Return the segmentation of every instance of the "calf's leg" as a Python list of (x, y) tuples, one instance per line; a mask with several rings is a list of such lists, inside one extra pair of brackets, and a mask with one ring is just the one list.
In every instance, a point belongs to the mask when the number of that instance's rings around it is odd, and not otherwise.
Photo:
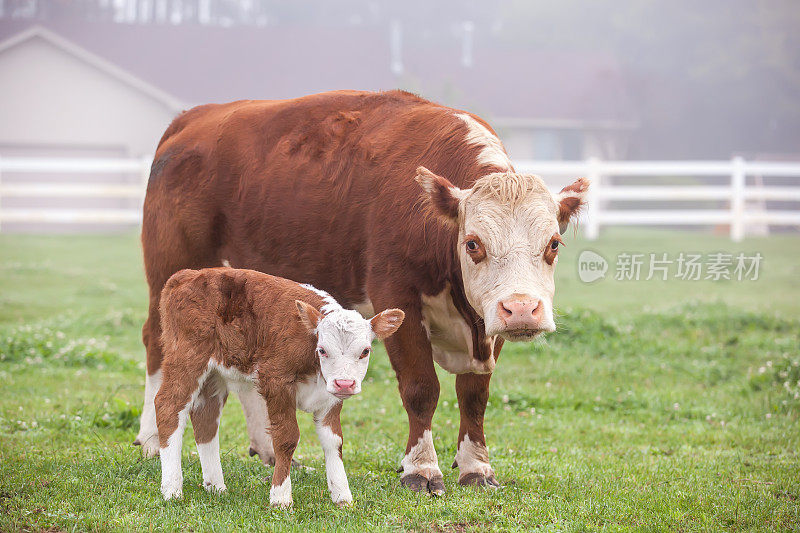
[(270, 432), (272, 436), (275, 456), (275, 466), (272, 478), (270, 492), (270, 505), (277, 507), (289, 507), (293, 504), (290, 474), (293, 454), (299, 441), (299, 429), (296, 418), (296, 391), (293, 385), (273, 382), (262, 386), (262, 390), (266, 398), (267, 409), (271, 417)]
[(340, 418), (342, 404), (340, 402), (322, 417), (315, 416), (316, 431), (323, 450), (325, 458), (327, 482), (333, 502), (339, 505), (351, 504), (353, 500), (342, 459), (342, 447), (343, 441)]
[(162, 472), (161, 491), (165, 500), (182, 497), (182, 488), (183, 480), (181, 462), (181, 454), (183, 437), (191, 405), (191, 396), (187, 397), (185, 402), (178, 404), (170, 402), (168, 397), (169, 391), (170, 387), (166, 383), (161, 388), (155, 399), (156, 416), (160, 443), (160, 456)]
[(269, 430), (270, 423), (265, 400), (263, 396), (259, 394), (255, 387), (241, 387), (238, 394), (245, 415), (246, 425), (250, 443), (249, 451), (250, 457), (257, 454), (265, 465), (274, 465), (275, 457), (272, 439)]
[(221, 413), (227, 397), (227, 391), (222, 379), (217, 375), (206, 380), (190, 413), (199, 459), (201, 464), (204, 486), (207, 491), (220, 493), (226, 490), (221, 464), (219, 445), (219, 426)]

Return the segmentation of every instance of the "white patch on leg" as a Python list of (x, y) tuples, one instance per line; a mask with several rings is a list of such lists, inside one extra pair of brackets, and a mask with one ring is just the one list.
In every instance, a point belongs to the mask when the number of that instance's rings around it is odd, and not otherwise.
[(160, 369), (151, 375), (146, 373), (144, 401), (140, 423), (140, 430), (136, 438), (142, 447), (142, 452), (145, 458), (150, 458), (156, 456), (159, 451), (159, 440), (155, 412), (154, 400), (162, 381), (162, 373)]
[(465, 434), (463, 439), (459, 444), (455, 459), (460, 471), (460, 478), (467, 474), (474, 473), (478, 473), (487, 477), (494, 475), (494, 471), (488, 461), (488, 451), (484, 445), (471, 441), (468, 434)]
[(265, 399), (258, 392), (255, 387), (244, 384), (237, 389), (239, 399), (243, 407), (250, 444), (250, 448), (254, 450), (264, 464), (269, 464), (275, 457), (272, 439), (268, 429), (270, 425)]
[(279, 486), (272, 485), (270, 489), (270, 505), (276, 507), (290, 507), (293, 503), (292, 494), (291, 480), (289, 474)]
[(219, 416), (217, 419), (217, 431), (212, 440), (206, 443), (197, 443), (197, 448), (203, 476), (204, 487), (207, 491), (212, 492), (220, 493), (226, 490), (221, 464), (219, 444)]
[(191, 402), (178, 414), (178, 425), (175, 431), (168, 439), (166, 447), (160, 449), (161, 466), (162, 470), (161, 492), (165, 500), (182, 497), (182, 490), (183, 480), (181, 464), (181, 455), (183, 436), (185, 429)]
[(339, 454), (339, 450), (342, 444), (342, 438), (333, 432), (330, 427), (326, 426), (321, 422), (317, 422), (316, 425), (317, 434), (323, 449), (325, 457), (328, 488), (329, 488), (333, 502), (337, 504), (347, 504), (352, 503), (353, 499), (350, 489), (343, 462)]
[(468, 133), (465, 140), (469, 144), (481, 146), (482, 148), (478, 156), (477, 161), (479, 164), (492, 165), (500, 168), (504, 170), (511, 170), (512, 167), (510, 159), (506, 153), (499, 139), (487, 128), (471, 116), (465, 113), (458, 113), (454, 115), (462, 120), (468, 127)]
[(403, 469), (402, 477), (412, 474), (419, 474), (428, 479), (435, 477), (441, 477), (442, 473), (439, 467), (436, 453), (432, 438), (432, 434), (430, 430), (425, 430), (417, 442), (405, 456), (401, 462), (401, 466)]

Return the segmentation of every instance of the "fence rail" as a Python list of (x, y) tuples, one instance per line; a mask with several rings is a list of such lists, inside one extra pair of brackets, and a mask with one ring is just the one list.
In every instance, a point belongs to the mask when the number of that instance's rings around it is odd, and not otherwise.
[[(603, 225), (729, 225), (732, 240), (741, 240), (750, 224), (800, 226), (800, 204), (789, 210), (755, 209), (747, 204), (771, 201), (800, 202), (800, 163), (747, 161), (739, 157), (726, 161), (603, 161), (596, 159), (581, 161), (516, 161), (517, 171), (534, 173), (547, 177), (587, 176), (592, 184), (584, 228), (588, 238), (595, 239)], [(123, 159), (0, 157), (0, 223), (50, 223), (135, 224), (141, 222), (141, 207), (151, 162), (150, 157)], [(137, 209), (89, 208), (2, 208), (3, 198), (99, 198), (136, 200)], [(719, 209), (639, 209), (610, 209), (605, 206), (609, 201), (631, 201), (645, 203), (655, 201), (687, 201), (727, 201), (727, 207)], [(671, 177), (728, 177), (727, 185), (642, 185), (616, 184), (608, 178), (622, 176), (644, 178)], [(3, 173), (44, 173), (74, 175), (77, 181), (71, 183), (51, 182), (3, 182)], [(79, 180), (83, 174), (136, 174), (139, 183), (91, 183)], [(791, 179), (780, 185), (763, 185), (764, 177)], [(758, 176), (759, 186), (748, 184), (747, 176)]]

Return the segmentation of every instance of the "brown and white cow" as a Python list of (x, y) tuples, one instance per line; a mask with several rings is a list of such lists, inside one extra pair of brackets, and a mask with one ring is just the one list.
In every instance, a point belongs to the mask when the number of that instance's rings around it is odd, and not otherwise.
[[(403, 326), (386, 343), (410, 426), (401, 480), (412, 489), (442, 494), (444, 485), (430, 431), (440, 390), (433, 363), (454, 374), (461, 419), (456, 458), (462, 484), (497, 485), (487, 454), (483, 426), (490, 379), (504, 339), (522, 342), (553, 328), (554, 271), (561, 234), (584, 202), (589, 183), (581, 178), (554, 197), (537, 176), (516, 173), (493, 129), (478, 117), (397, 90), (383, 93), (340, 91), (281, 101), (242, 101), (194, 108), (175, 119), (162, 137), (152, 167), (145, 200), (142, 237), (151, 308), (142, 333), (148, 356), (144, 411), (138, 441), (148, 456), (158, 452), (152, 400), (161, 378), (159, 295), (164, 282), (178, 269), (230, 264), (313, 284), (331, 293), (343, 306), (367, 312), (398, 306), (407, 313)], [(259, 423), (265, 415), (263, 400), (247, 393), (240, 395), (248, 423), (251, 447), (265, 462), (272, 461), (274, 446)]]
[(225, 492), (219, 449), (219, 419), (229, 390), (258, 394), (265, 401), (271, 418), (271, 436), (274, 444), (275, 462), (269, 501), (274, 506), (292, 505), (290, 470), (293, 452), (300, 438), (295, 409), (312, 413), (325, 457), (328, 486), (335, 504), (352, 503), (352, 497), (341, 456), (343, 440), (340, 419), (342, 400), (359, 393), (369, 362), (372, 340), (391, 336), (402, 323), (404, 314), (400, 309), (385, 310), (368, 321), (355, 311), (343, 309), (330, 295), (311, 286), (249, 270), (218, 268), (198, 270), (180, 270), (167, 281), (160, 300), (163, 357), (162, 382), (154, 401), (162, 467), (161, 491), (165, 499), (182, 497), (181, 445), (187, 419), (191, 418), (205, 487), (208, 491)]

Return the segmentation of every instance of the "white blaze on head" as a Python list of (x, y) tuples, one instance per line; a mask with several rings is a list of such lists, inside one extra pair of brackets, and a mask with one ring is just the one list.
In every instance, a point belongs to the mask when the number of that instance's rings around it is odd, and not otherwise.
[(323, 307), (323, 314), (307, 302), (295, 300), (300, 319), (317, 339), (316, 355), (319, 360), (321, 374), (326, 383), (327, 391), (342, 399), (361, 392), (361, 384), (367, 372), (372, 341), (377, 338), (382, 340), (391, 335), (400, 327), (404, 318), (403, 310), (389, 309), (378, 314), (369, 320), (364, 318), (356, 311), (343, 309), (337, 304), (333, 306), (328, 303)]
[(470, 304), (485, 321), (487, 335), (499, 334), (509, 340), (529, 340), (541, 332), (555, 330), (553, 318), (554, 272), (562, 233), (584, 203), (589, 181), (582, 178), (565, 188), (555, 198), (537, 176), (516, 174), (512, 172), (490, 174), (477, 180), (471, 189), (459, 189), (445, 179), (420, 166), (416, 179), (423, 188), (431, 207), (444, 222), (457, 225), (458, 231), (457, 251), (462, 271), (465, 294)]

